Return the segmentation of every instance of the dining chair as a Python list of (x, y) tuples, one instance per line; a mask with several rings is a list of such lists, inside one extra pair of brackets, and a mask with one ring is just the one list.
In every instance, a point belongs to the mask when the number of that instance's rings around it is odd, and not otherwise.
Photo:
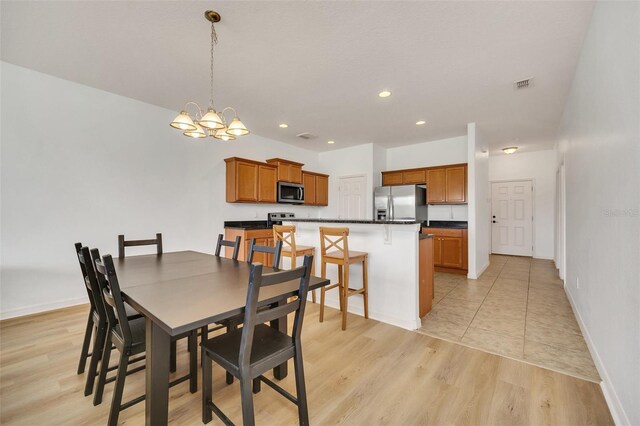
[[(254, 379), (264, 382), (298, 407), (299, 424), (309, 425), (301, 342), (301, 334), (313, 256), (308, 255), (304, 257), (303, 266), (295, 269), (264, 274), (262, 264), (251, 265), (244, 318), (244, 327), (208, 340), (201, 345), (202, 357), (205, 361), (203, 366), (202, 423), (211, 422), (213, 412), (227, 425), (233, 424), (213, 401), (212, 365), (214, 361), (240, 380), (243, 425), (254, 425), (253, 389)], [(293, 299), (277, 306), (259, 305), (259, 295), (262, 288), (298, 279), (300, 280)], [(267, 378), (262, 374), (285, 362), (291, 358), (294, 358), (296, 397)], [(291, 336), (265, 324), (295, 312)]]
[[(283, 245), (282, 250), (282, 257), (290, 257), (290, 269), (294, 269), (297, 265), (297, 257), (309, 254), (315, 256), (315, 247), (309, 246), (298, 245), (295, 238), (296, 226), (292, 225), (273, 225), (273, 235), (274, 241), (282, 241)], [(316, 303), (316, 296), (315, 291), (312, 291), (312, 302)], [(315, 275), (314, 265), (312, 263), (311, 272), (311, 276)]]
[(235, 241), (224, 240), (223, 234), (219, 234), (216, 246), (215, 256), (220, 256), (222, 246), (233, 248), (233, 252), (232, 257), (233, 260), (237, 260), (239, 253), (241, 240), (241, 236), (236, 236)]
[(265, 261), (268, 260), (269, 256), (273, 256), (272, 267), (276, 269), (279, 269), (281, 255), (282, 249), (282, 241), (276, 241), (273, 247), (256, 245), (256, 240), (257, 239), (253, 238), (250, 240), (250, 244), (247, 261), (249, 263), (253, 263), (254, 259), (255, 253), (264, 253), (265, 263), (269, 263)]
[[(140, 318), (130, 320), (126, 315), (125, 307), (116, 272), (111, 255), (106, 255), (101, 258), (97, 248), (90, 251), (96, 273), (97, 281), (103, 297), (108, 320), (108, 331), (105, 338), (103, 358), (96, 393), (101, 399), (106, 381), (106, 371), (110, 361), (111, 345), (113, 344), (120, 353), (108, 422), (110, 426), (117, 425), (119, 412), (145, 400), (145, 394), (122, 404), (124, 384), (127, 375), (145, 369), (144, 365), (128, 370), (131, 357), (145, 352), (146, 344), (146, 318)], [(195, 330), (171, 338), (173, 341), (187, 337), (190, 350), (189, 363), (189, 373), (168, 383), (170, 387), (187, 380), (190, 380), (190, 392), (194, 394), (197, 390), (197, 344)]]
[(157, 233), (155, 239), (139, 240), (125, 240), (125, 235), (118, 235), (118, 248), (119, 258), (121, 259), (125, 257), (125, 247), (136, 246), (143, 246), (156, 245), (157, 249), (157, 254), (160, 255), (163, 253), (162, 237), (162, 233)]

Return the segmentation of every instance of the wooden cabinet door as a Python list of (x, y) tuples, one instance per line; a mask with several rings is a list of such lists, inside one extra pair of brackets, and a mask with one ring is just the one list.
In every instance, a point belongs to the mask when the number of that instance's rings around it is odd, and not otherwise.
[(426, 181), (425, 169), (420, 170), (412, 170), (403, 172), (403, 184), (424, 184)]
[(276, 203), (276, 168), (272, 167), (259, 165), (258, 168), (258, 202), (271, 203)]
[(462, 238), (454, 237), (441, 237), (441, 262), (442, 266), (446, 267), (457, 268), (462, 268), (463, 264), (462, 253)]
[(434, 294), (434, 274), (433, 251), (433, 242), (434, 238), (427, 238), (419, 241), (419, 317), (422, 317), (431, 311)]
[(442, 203), (446, 201), (445, 178), (445, 168), (436, 168), (434, 169), (428, 169), (426, 178), (427, 184), (427, 203)]
[(441, 237), (434, 236), (433, 239), (433, 251), (434, 265), (439, 266), (443, 265), (442, 264), (442, 250)]
[(303, 183), (302, 172), (302, 167), (300, 166), (294, 165), (290, 165), (289, 172), (289, 182), (301, 184)]
[(454, 167), (449, 167), (445, 168), (446, 174), (445, 180), (446, 184), (445, 196), (446, 202), (453, 203), (462, 203), (466, 202), (466, 166), (458, 166)]
[(303, 171), (302, 176), (302, 182), (304, 186), (305, 199), (304, 204), (307, 205), (316, 205), (316, 176), (312, 174), (304, 173)]
[(398, 185), (402, 185), (403, 183), (403, 174), (402, 170), (397, 172), (383, 172), (382, 175), (382, 185), (385, 186)]
[(317, 175), (315, 180), (316, 186), (316, 205), (323, 206), (328, 206), (328, 176), (323, 176)]
[(238, 161), (236, 165), (236, 201), (241, 201), (256, 202), (258, 199), (258, 167), (256, 164), (246, 163)]

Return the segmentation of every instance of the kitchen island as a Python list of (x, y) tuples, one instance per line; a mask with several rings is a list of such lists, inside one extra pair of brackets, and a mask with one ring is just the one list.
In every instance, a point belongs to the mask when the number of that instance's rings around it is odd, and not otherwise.
[[(350, 231), (349, 236), (349, 250), (364, 251), (369, 254), (368, 286), (369, 298), (369, 318), (411, 330), (419, 328), (421, 324), (419, 316), (419, 242), (421, 222), (413, 221), (389, 221), (330, 219), (296, 219), (284, 220), (283, 225), (296, 225), (296, 244), (316, 247), (315, 269), (320, 272), (320, 244), (319, 227), (348, 227)], [(350, 270), (350, 287), (359, 288), (362, 284), (362, 265), (351, 265)], [(363, 298), (353, 297), (349, 299), (348, 312), (363, 316)], [(326, 295), (326, 305), (334, 308), (339, 309), (338, 289), (328, 291)], [(327, 265), (327, 276), (333, 283), (337, 282), (337, 266)]]

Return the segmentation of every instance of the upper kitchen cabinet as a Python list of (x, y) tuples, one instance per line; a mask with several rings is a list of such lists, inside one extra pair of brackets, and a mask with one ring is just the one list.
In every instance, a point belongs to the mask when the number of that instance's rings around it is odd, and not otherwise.
[(390, 171), (388, 172), (382, 172), (382, 186), (402, 185), (403, 181), (402, 171)]
[(225, 159), (226, 167), (226, 202), (251, 202), (276, 203), (276, 186), (277, 166), (267, 164), (241, 158), (234, 157)]
[(382, 172), (382, 181), (383, 186), (389, 186), (411, 184), (424, 184), (426, 181), (425, 168), (421, 168), (417, 169), (413, 169), (394, 171), (388, 171)]
[(463, 204), (467, 202), (467, 164), (458, 164), (456, 165), (446, 166), (431, 168), (427, 169), (426, 177), (427, 189), (427, 204)]
[(296, 183), (301, 184), (303, 183), (302, 174), (302, 168), (303, 164), (295, 162), (288, 160), (277, 158), (273, 158), (265, 161), (269, 164), (277, 167), (277, 181)]
[(303, 171), (302, 174), (302, 178), (305, 194), (305, 205), (311, 205), (324, 206), (328, 205), (328, 175), (318, 173)]

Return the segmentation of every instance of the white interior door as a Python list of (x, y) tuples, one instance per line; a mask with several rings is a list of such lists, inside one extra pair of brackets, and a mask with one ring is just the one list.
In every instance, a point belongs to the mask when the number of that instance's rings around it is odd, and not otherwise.
[(492, 253), (510, 255), (533, 256), (533, 228), (532, 195), (533, 187), (531, 181), (513, 181), (509, 182), (492, 182)]
[(345, 219), (365, 219), (366, 205), (366, 176), (352, 176), (350, 177), (343, 177), (339, 178), (339, 207), (338, 218)]

